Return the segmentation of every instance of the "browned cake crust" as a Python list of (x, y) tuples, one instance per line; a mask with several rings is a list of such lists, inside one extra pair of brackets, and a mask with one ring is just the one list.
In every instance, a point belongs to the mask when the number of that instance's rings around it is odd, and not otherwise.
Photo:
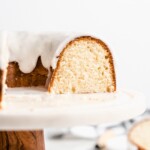
[(44, 86), (46, 82), (48, 73), (48, 70), (44, 68), (41, 62), (41, 61), (40, 57), (37, 62), (37, 64), (34, 70), (30, 73), (24, 74), (26, 73), (21, 72), (19, 68), (18, 63), (14, 62), (10, 62), (8, 68), (7, 72), (7, 76), (6, 83), (8, 87), (22, 87), (39, 86)]
[(2, 87), (3, 75), (4, 74), (2, 70), (0, 70), (0, 103), (2, 100)]
[(62, 59), (62, 57), (64, 53), (68, 46), (69, 47), (73, 42), (82, 40), (86, 39), (93, 40), (97, 43), (101, 45), (109, 54), (110, 62), (109, 62), (111, 65), (112, 74), (112, 78), (114, 82), (114, 90), (112, 91), (116, 91), (116, 77), (114, 67), (113, 58), (111, 53), (108, 47), (102, 40), (94, 38), (90, 36), (81, 36), (83, 37), (79, 37), (69, 42), (66, 46), (62, 51), (58, 57), (59, 57), (59, 59), (57, 63), (57, 66), (55, 70), (52, 71), (54, 71), (52, 75), (50, 84), (49, 85), (48, 91), (51, 92), (51, 87), (53, 86), (54, 82), (54, 80), (56, 73), (60, 66), (60, 63)]

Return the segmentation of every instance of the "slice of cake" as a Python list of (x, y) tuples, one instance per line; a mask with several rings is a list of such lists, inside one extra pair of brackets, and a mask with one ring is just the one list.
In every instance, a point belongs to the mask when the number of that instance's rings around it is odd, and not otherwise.
[[(92, 36), (86, 36), (80, 35), (71, 37), (65, 34), (58, 34), (54, 33), (50, 34), (42, 34), (23, 32), (15, 32), (7, 34), (7, 42), (4, 42), (3, 38), (0, 39), (1, 45), (5, 45), (0, 47), (0, 55), (2, 59), (0, 60), (1, 64), (5, 64), (5, 66), (0, 65), (0, 94), (1, 100), (3, 94), (2, 89), (4, 89), (4, 84), (6, 83), (8, 87), (20, 87), (43, 86), (48, 87), (48, 92), (57, 94), (70, 93), (86, 93), (109, 92), (114, 92), (116, 89), (116, 83), (114, 67), (112, 55), (109, 49), (104, 42), (99, 39)], [(9, 59), (4, 59), (6, 50), (6, 46), (9, 54)]]
[(60, 52), (60, 54), (57, 54), (58, 61), (57, 64), (54, 69), (49, 86), (49, 92), (58, 94), (67, 93), (87, 93), (108, 92), (113, 92), (116, 90), (116, 86), (114, 68), (112, 55), (109, 49), (106, 45), (105, 43), (100, 40), (90, 36), (82, 36), (74, 39), (68, 43), (66, 45)]
[(129, 132), (128, 136), (129, 140), (130, 142), (131, 140), (131, 143), (137, 146), (139, 150), (150, 150), (150, 119), (146, 119), (146, 120), (141, 121), (133, 126)]

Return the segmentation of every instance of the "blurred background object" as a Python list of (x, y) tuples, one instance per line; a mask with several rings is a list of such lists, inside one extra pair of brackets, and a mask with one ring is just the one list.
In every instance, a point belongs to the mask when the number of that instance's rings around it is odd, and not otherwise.
[(128, 133), (131, 128), (136, 123), (142, 120), (144, 120), (148, 118), (150, 119), (150, 112), (148, 109), (144, 114), (133, 119), (126, 121), (117, 123), (109, 124), (104, 124), (97, 126), (89, 126), (75, 127), (68, 129), (47, 129), (46, 132), (46, 142), (47, 140), (46, 146), (49, 148), (61, 149), (62, 148), (66, 150), (73, 149), (78, 150), (82, 149), (83, 150), (137, 150), (138, 148), (130, 142), (128, 135)]

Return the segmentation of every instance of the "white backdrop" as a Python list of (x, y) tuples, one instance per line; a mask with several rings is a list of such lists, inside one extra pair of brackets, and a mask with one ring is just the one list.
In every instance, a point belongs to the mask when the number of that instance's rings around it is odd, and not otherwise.
[(150, 53), (150, 1), (148, 0), (91, 0), (0, 0), (0, 30), (13, 30), (46, 31), (75, 31), (93, 33), (97, 34), (110, 46), (114, 53), (117, 58), (118, 69), (117, 76), (118, 84), (118, 88), (124, 88), (142, 91), (147, 96), (147, 100), (149, 100), (150, 96)]

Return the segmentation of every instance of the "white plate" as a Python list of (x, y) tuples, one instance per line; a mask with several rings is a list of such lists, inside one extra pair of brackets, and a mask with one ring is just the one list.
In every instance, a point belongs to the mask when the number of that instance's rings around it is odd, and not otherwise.
[(13, 89), (8, 89), (7, 93), (4, 98), (4, 105), (2, 110), (0, 110), (0, 130), (9, 130), (32, 129), (41, 129), (51, 127), (69, 127), (77, 125), (97, 125), (103, 123), (107, 123), (126, 120), (139, 115), (144, 112), (146, 108), (145, 99), (143, 95), (137, 92), (129, 91), (122, 90), (115, 93), (108, 94), (104, 93), (90, 94), (74, 94), (56, 95), (52, 95), (46, 92), (45, 89), (19, 88)]

